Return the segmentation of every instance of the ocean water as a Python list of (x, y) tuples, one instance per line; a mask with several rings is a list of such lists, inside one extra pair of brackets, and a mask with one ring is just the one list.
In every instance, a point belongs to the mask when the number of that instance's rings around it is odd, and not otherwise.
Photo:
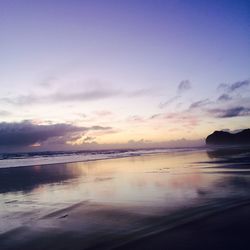
[(236, 206), (250, 202), (250, 150), (246, 148), (216, 149), (179, 149), (153, 150), (62, 153), (42, 155), (16, 155), (2, 156), (0, 172), (0, 249), (96, 249), (107, 249), (138, 237), (178, 226), (188, 221)]
[(41, 165), (45, 165), (59, 163), (64, 163), (81, 162), (94, 160), (109, 159), (120, 158), (125, 157), (136, 156), (159, 153), (176, 152), (190, 151), (197, 150), (197, 148), (177, 148), (169, 149), (165, 148), (165, 149), (143, 149), (112, 150), (107, 150), (85, 151), (60, 151), (36, 152), (14, 153), (0, 153), (0, 168), (5, 168), (25, 166)]

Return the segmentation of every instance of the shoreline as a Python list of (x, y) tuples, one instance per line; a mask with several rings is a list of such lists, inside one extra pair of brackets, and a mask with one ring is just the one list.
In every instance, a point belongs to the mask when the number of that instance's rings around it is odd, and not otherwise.
[[(77, 163), (82, 162), (80, 163), (96, 161), (109, 160), (126, 158), (133, 157), (150, 156), (154, 155), (167, 154), (178, 153), (193, 152), (202, 151), (206, 149), (204, 148), (197, 148), (193, 149), (186, 148), (180, 149), (173, 149), (174, 150), (172, 151), (168, 151), (172, 149), (170, 149), (167, 148), (166, 151), (153, 152), (137, 153), (135, 152), (137, 151), (132, 151), (132, 154), (130, 155), (118, 155), (111, 157), (107, 157), (92, 159), (78, 159), (71, 161), (62, 161), (47, 163), (34, 163), (23, 165), (13, 166), (1, 167), (0, 165), (0, 170), (3, 169), (18, 168), (33, 167), (38, 165), (40, 166), (44, 166), (60, 164), (66, 164)], [(14, 159), (8, 159), (6, 161), (12, 160), (11, 161)], [(46, 157), (42, 158), (45, 159), (46, 159)], [(30, 158), (26, 158), (24, 159), (28, 159)], [(1, 163), (1, 159), (0, 161)]]
[[(112, 153), (101, 153), (104, 152), (108, 152), (111, 150), (101, 151), (103, 150), (91, 151), (87, 151), (82, 153), (89, 153), (89, 155), (85, 155), (86, 159), (79, 158), (84, 156), (83, 154), (74, 154), (78, 152), (67, 152), (57, 155), (52, 154), (49, 156), (45, 155), (43, 156), (39, 155), (38, 157), (34, 156), (25, 158), (9, 158), (0, 160), (0, 169), (19, 168), (39, 166), (45, 166), (59, 164), (69, 164), (73, 163), (86, 162), (117, 159), (132, 157), (137, 157), (151, 155), (155, 155), (164, 154), (197, 152), (206, 151), (210, 158), (223, 158), (228, 155), (229, 151), (233, 154), (248, 153), (250, 149), (250, 146), (238, 147), (240, 146), (201, 146), (199, 147), (192, 147), (174, 148), (136, 149), (128, 149), (121, 152), (120, 148), (117, 151), (112, 149)], [(26, 161), (25, 163), (14, 164), (5, 166), (3, 164), (11, 162)], [(68, 158), (73, 157), (81, 159), (62, 159), (63, 157)], [(35, 160), (39, 160), (41, 162), (36, 163)], [(94, 152), (96, 154), (90, 154)], [(48, 163), (48, 159), (50, 160)], [(47, 160), (47, 162), (43, 161)]]

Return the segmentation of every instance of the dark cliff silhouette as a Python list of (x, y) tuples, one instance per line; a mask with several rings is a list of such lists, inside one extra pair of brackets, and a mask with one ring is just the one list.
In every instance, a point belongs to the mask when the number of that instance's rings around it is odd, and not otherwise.
[(209, 145), (245, 145), (249, 144), (250, 146), (250, 129), (246, 129), (234, 134), (228, 132), (222, 131), (216, 131), (209, 135), (206, 139), (206, 144)]

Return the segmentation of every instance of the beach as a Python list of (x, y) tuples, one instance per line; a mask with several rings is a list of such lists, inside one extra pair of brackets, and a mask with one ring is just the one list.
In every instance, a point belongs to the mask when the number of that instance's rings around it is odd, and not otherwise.
[(185, 250), (202, 249), (238, 249), (242, 250), (247, 249), (249, 241), (250, 207), (250, 203), (227, 210), (186, 224), (164, 232), (138, 240), (117, 248), (115, 249), (171, 249), (176, 250), (181, 249)]
[(169, 152), (162, 152), (84, 162), (64, 163), (45, 165), (24, 166), (7, 168), (0, 168), (0, 217), (0, 249), (23, 249), (27, 250), (44, 249), (209, 249), (246, 249), (247, 243), (247, 227), (250, 221), (249, 209), (250, 205), (250, 172), (249, 149), (236, 148), (226, 149), (200, 149), (173, 150)]
[(250, 0), (221, 1), (173, 0), (35, 0), (0, 0), (0, 201), (0, 250), (245, 250), (249, 249), (250, 205), (250, 69), (249, 50)]

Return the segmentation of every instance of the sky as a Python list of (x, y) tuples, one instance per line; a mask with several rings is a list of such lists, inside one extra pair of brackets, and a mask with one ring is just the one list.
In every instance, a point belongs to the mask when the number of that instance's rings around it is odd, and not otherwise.
[(42, 0), (33, 1), (29, 0), (0, 0), (0, 151), (23, 150), (51, 150), (172, 146), (183, 146), (200, 144), (206, 136), (215, 130), (228, 130), (232, 131), (249, 127), (250, 121), (250, 52), (250, 2), (242, 0), (213, 0), (209, 1), (197, 0), (118, 0), (114, 1)]

